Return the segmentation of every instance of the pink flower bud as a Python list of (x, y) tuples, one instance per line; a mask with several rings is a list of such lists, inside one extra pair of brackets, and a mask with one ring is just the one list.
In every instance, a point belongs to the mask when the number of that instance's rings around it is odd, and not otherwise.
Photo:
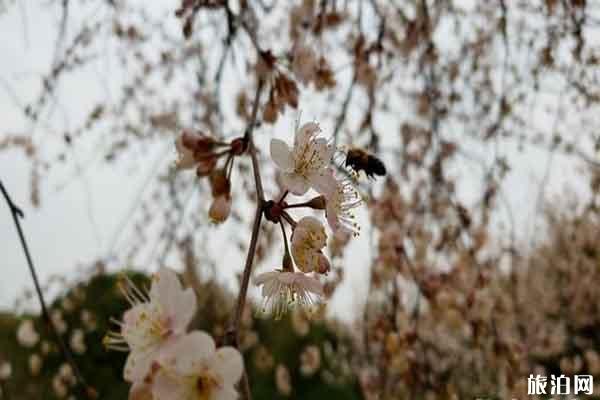
[(213, 171), (216, 166), (217, 162), (217, 157), (213, 156), (201, 160), (198, 164), (198, 166), (196, 171), (198, 177), (202, 177), (209, 176)]
[(232, 204), (231, 196), (227, 194), (215, 197), (211, 206), (209, 210), (209, 217), (213, 222), (217, 223), (221, 223), (225, 221), (229, 217), (231, 210), (231, 202)]

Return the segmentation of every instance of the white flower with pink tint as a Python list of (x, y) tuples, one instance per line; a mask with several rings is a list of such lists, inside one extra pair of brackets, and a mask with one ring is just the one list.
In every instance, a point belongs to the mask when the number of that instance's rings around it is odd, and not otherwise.
[(360, 229), (353, 211), (363, 203), (361, 196), (350, 180), (346, 179), (336, 179), (331, 171), (329, 182), (326, 186), (328, 189), (323, 192), (326, 199), (326, 213), (328, 224), (334, 232), (341, 230), (351, 233), (356, 237)]
[(211, 336), (202, 331), (194, 331), (178, 340), (165, 355), (152, 385), (152, 394), (155, 399), (182, 400), (234, 400), (238, 398), (238, 394), (234, 387), (242, 375), (244, 366), (242, 357), (239, 351), (232, 347), (223, 347), (216, 349), (215, 343)]
[(299, 41), (294, 44), (292, 51), (292, 60), (291, 69), (294, 74), (302, 83), (307, 84), (316, 77), (316, 73), (319, 65), (317, 56), (313, 48), (302, 41)]
[(40, 337), (35, 328), (34, 324), (32, 320), (24, 320), (19, 326), (17, 330), (17, 340), (19, 344), (25, 347), (30, 348), (34, 347), (38, 342)]
[(317, 122), (309, 122), (296, 129), (293, 148), (289, 147), (285, 142), (279, 139), (271, 139), (270, 150), (272, 159), (282, 171), (282, 183), (289, 191), (297, 195), (304, 195), (311, 187), (318, 191), (322, 188), (335, 148), (328, 140), (319, 136), (321, 130)]
[(327, 236), (323, 224), (317, 219), (310, 216), (302, 218), (297, 224), (292, 234), (291, 243), (291, 249), (293, 257), (297, 267), (304, 272), (311, 272), (326, 273), (330, 268), (330, 264), (326, 256), (322, 253), (322, 249), (326, 246), (327, 240)]
[(110, 332), (105, 339), (105, 343), (109, 348), (130, 351), (124, 370), (124, 379), (131, 382), (138, 382), (144, 380), (150, 373), (153, 365), (162, 353), (180, 337), (185, 334), (186, 329), (196, 311), (196, 296), (191, 288), (184, 290), (176, 274), (168, 269), (162, 268), (153, 277), (151, 288), (148, 294), (144, 293), (128, 280), (127, 284), (123, 286), (123, 292), (133, 307), (124, 314), (122, 322), (117, 322), (120, 327), (120, 332)]
[(274, 271), (258, 275), (255, 279), (255, 285), (262, 285), (262, 295), (264, 300), (263, 311), (272, 315), (279, 319), (291, 308), (296, 306), (305, 307), (311, 306), (319, 302), (324, 293), (322, 284), (316, 279), (305, 274), (296, 272)]

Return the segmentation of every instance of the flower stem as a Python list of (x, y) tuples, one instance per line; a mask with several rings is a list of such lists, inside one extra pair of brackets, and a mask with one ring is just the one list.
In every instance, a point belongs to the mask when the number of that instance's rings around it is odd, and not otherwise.
[(283, 211), (281, 215), (286, 221), (287, 222), (293, 227), (294, 229), (297, 224), (293, 219), (287, 212)]

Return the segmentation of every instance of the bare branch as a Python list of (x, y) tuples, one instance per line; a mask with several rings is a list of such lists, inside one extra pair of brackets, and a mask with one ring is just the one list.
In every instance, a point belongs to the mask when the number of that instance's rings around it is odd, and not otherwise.
[(34, 284), (37, 295), (41, 308), (44, 321), (54, 335), (59, 347), (60, 351), (64, 358), (71, 367), (78, 384), (82, 392), (87, 398), (94, 399), (98, 396), (96, 391), (92, 387), (88, 386), (75, 361), (72, 354), (53, 324), (42, 292), (41, 287), (22, 228), (20, 224), (20, 218), (24, 218), (24, 214), (20, 208), (13, 202), (3, 184), (0, 180), (0, 189), (11, 212), (23, 250), (25, 254), (27, 262)]

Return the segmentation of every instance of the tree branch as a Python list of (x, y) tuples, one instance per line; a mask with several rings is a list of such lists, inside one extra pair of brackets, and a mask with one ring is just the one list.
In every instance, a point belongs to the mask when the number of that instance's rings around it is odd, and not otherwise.
[(13, 218), (23, 250), (25, 254), (30, 273), (32, 277), (39, 302), (41, 307), (43, 319), (46, 324), (52, 332), (58, 344), (61, 353), (72, 369), (78, 385), (87, 398), (95, 399), (98, 396), (96, 391), (92, 387), (88, 386), (75, 361), (72, 354), (60, 335), (52, 321), (45, 301), (43, 295), (39, 281), (23, 231), (19, 219), (24, 217), (23, 211), (13, 202), (0, 179), (0, 189), (9, 208)]
[[(256, 251), (264, 207), (265, 201), (257, 154), (252, 135), (256, 121), (260, 98), (264, 85), (263, 81), (259, 80), (253, 106), (252, 114), (245, 133), (244, 138), (248, 144), (248, 151), (251, 158), (256, 191), (256, 208), (251, 237), (242, 278), (241, 284), (233, 319), (225, 339), (228, 344), (239, 347), (239, 328), (242, 315), (246, 302), (247, 292), (252, 271), (253, 262)], [(243, 398), (247, 400), (251, 400), (251, 393), (247, 374), (245, 371), (242, 380), (242, 388)]]

